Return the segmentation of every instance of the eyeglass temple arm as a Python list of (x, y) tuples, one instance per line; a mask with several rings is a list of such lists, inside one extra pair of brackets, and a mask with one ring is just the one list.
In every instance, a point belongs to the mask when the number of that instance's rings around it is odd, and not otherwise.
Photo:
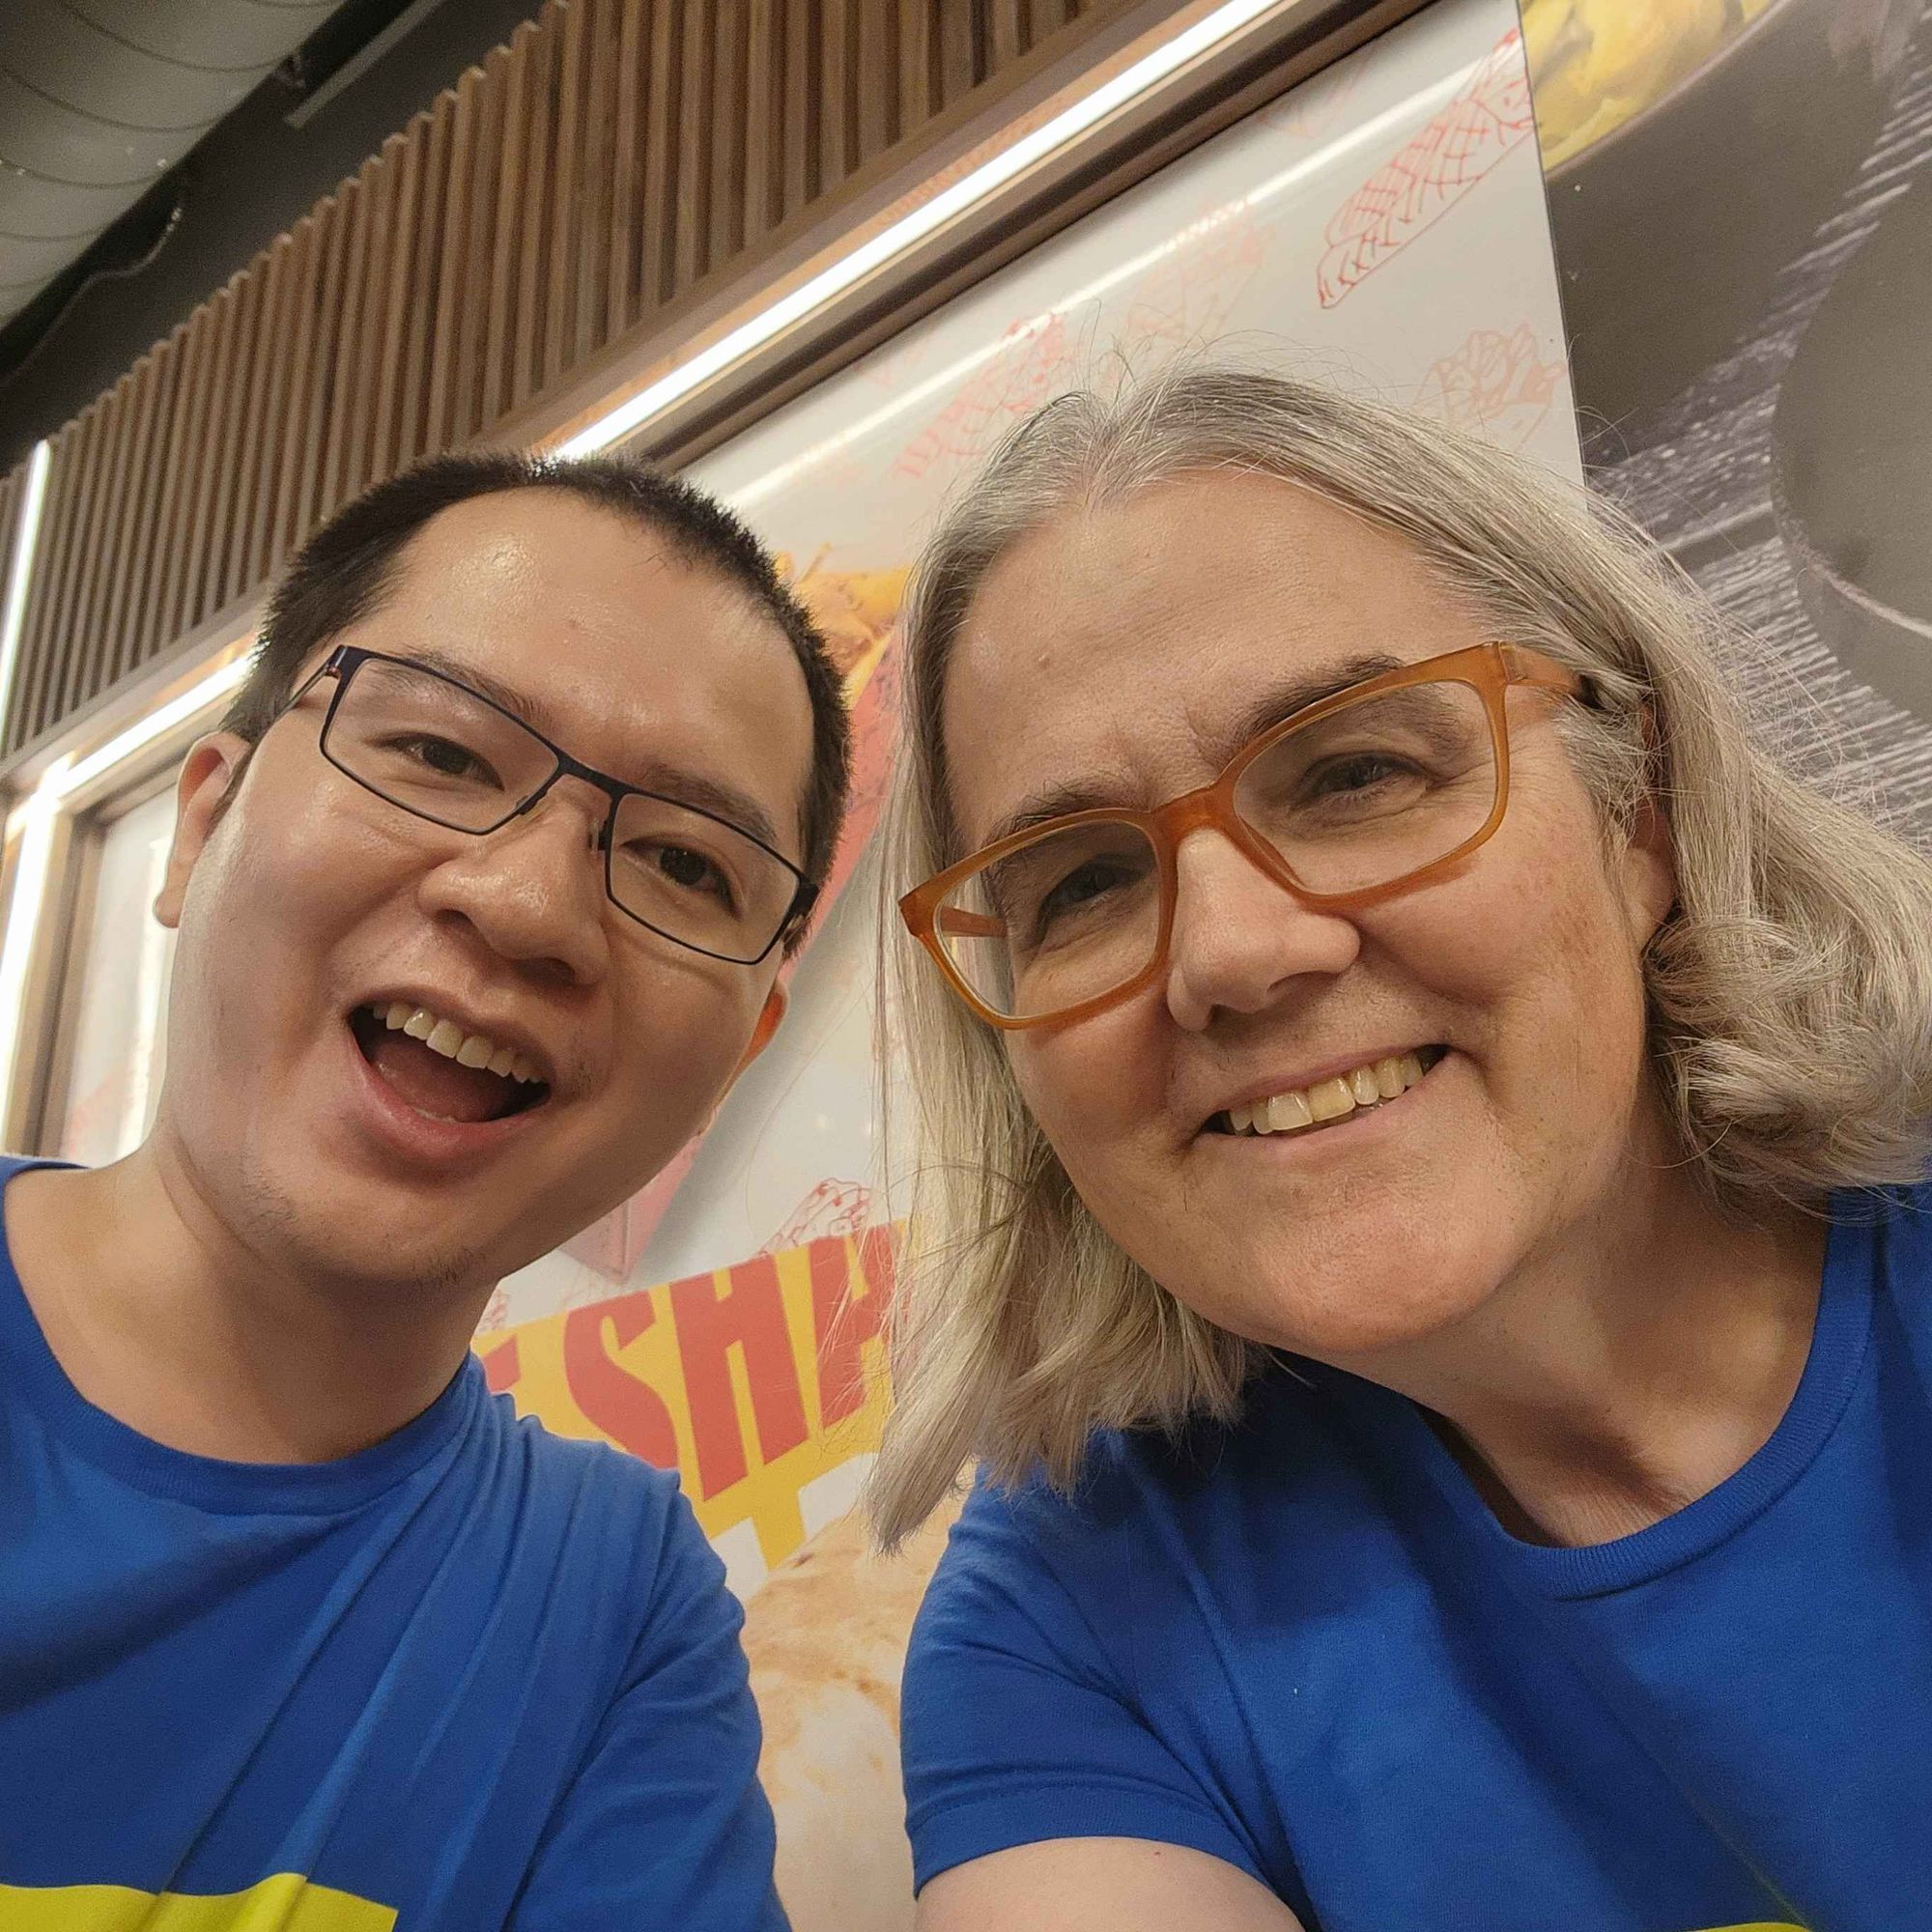
[(1503, 652), (1511, 682), (1553, 691), (1572, 697), (1593, 709), (1605, 709), (1605, 700), (1596, 680), (1587, 674), (1558, 664), (1542, 653), (1505, 644)]
[(1005, 938), (1008, 929), (1006, 922), (994, 917), (947, 907), (939, 909), (934, 920), (934, 930), (943, 936), (992, 939)]

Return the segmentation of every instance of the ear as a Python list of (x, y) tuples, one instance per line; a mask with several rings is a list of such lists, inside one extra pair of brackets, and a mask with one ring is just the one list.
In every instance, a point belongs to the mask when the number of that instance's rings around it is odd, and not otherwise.
[(1639, 806), (1627, 835), (1619, 867), (1627, 915), (1638, 948), (1646, 947), (1677, 903), (1678, 888), (1672, 836), (1667, 814), (1655, 796), (1646, 796)]
[(782, 982), (775, 982), (767, 996), (747, 1047), (732, 1075), (733, 1082), (745, 1072), (769, 1044), (782, 1020), (788, 1006), (788, 995)]
[(252, 747), (247, 739), (224, 730), (200, 739), (187, 753), (177, 783), (177, 819), (165, 878), (154, 905), (155, 916), (166, 927), (178, 926), (189, 877), (231, 795)]

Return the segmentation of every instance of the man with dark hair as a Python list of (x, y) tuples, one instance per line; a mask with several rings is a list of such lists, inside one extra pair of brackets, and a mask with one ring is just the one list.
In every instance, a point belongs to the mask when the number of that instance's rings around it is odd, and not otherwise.
[(620, 1204), (687, 1142), (781, 1017), (781, 956), (800, 941), (838, 835), (848, 727), (825, 647), (755, 542), (727, 512), (678, 482), (623, 460), (554, 466), (485, 453), (440, 460), (367, 493), (309, 542), (272, 597), (257, 661), (223, 727), (192, 748), (179, 777), (176, 841), (156, 911), (179, 931), (158, 1118), (135, 1153), (97, 1172), (5, 1161), (0, 1293), (0, 1920), (37, 1925), (171, 1924), (354, 1932), (664, 1926), (709, 1932), (782, 1926), (735, 1605), (673, 1478), (602, 1447), (552, 1439), (487, 1392), (468, 1342), (493, 1285)]

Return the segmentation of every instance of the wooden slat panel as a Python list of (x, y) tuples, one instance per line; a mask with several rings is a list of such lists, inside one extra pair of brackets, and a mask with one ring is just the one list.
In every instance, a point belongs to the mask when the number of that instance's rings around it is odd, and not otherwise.
[(853, 16), (856, 0), (820, 0), (820, 193), (829, 192), (857, 166), (857, 135), (853, 64)]
[(362, 293), (351, 364), (352, 398), (341, 459), (341, 487), (344, 499), (361, 494), (375, 474), (374, 443), (378, 395), (390, 376), (382, 358), (386, 329), (384, 299), (391, 283), (392, 260), (396, 244), (396, 205), (400, 179), (385, 151), (373, 157), (363, 171), (368, 204), (366, 255), (359, 277)]
[(897, 0), (859, 0), (853, 97), (859, 157), (862, 164), (884, 151), (898, 137), (897, 41)]
[(738, 253), (745, 246), (746, 231), (748, 76), (747, 0), (718, 0), (713, 12), (712, 83), (709, 138), (710, 156), (709, 213), (702, 258), (705, 272)]
[(991, 68), (996, 70), (1016, 60), (1024, 50), (1029, 37), (1023, 15), (1026, 10), (1026, 0), (987, 0), (989, 38), (988, 57)]
[(404, 361), (398, 380), (396, 467), (402, 469), (432, 448), (429, 412), (429, 376), (434, 351), (434, 317), (448, 203), (448, 172), (455, 106), (454, 95), (446, 93), (438, 99), (423, 127), (422, 210), (412, 252), (410, 316)]
[(512, 329), (515, 358), (511, 387), (514, 408), (527, 401), (541, 386), (544, 366), (542, 323), (546, 308), (545, 272), (552, 204), (554, 112), (560, 38), (551, 30), (554, 9), (548, 10), (539, 24), (543, 29), (529, 44), (527, 84), (528, 123), (526, 137), (526, 165), (521, 238), (518, 246), (518, 273), (515, 321)]
[(171, 500), (163, 535), (164, 556), (156, 594), (151, 649), (157, 649), (180, 632), (185, 586), (193, 572), (192, 545), (193, 518), (202, 462), (207, 452), (205, 426), (217, 337), (206, 306), (191, 319), (185, 341), (186, 358), (174, 440), (175, 460)]
[(105, 668), (113, 659), (114, 641), (107, 627), (115, 582), (123, 561), (127, 513), (144, 378), (152, 358), (144, 358), (116, 386), (107, 430), (111, 444), (104, 468), (104, 484), (87, 542), (85, 596), (71, 618), (69, 648), (71, 655), (62, 685), (62, 709), (71, 709), (101, 686)]
[(817, 80), (816, 54), (820, 43), (819, 0), (782, 0), (784, 11), (782, 209), (787, 217), (805, 207), (819, 194), (820, 173), (819, 113), (821, 95)]
[(950, 106), (970, 92), (980, 78), (980, 44), (976, 29), (976, 12), (981, 0), (973, 5), (959, 4), (959, 0), (937, 0), (940, 30), (940, 107)]
[(1071, 22), (1081, 10), (1080, 0), (1032, 0), (1032, 39), (1037, 45)]
[[(1131, 0), (545, 0), (540, 11), (199, 309), (53, 440), (55, 461), (6, 750), (28, 742), (264, 583), (323, 517), (348, 497), (421, 456), (480, 437), (570, 381), (614, 341), (657, 327), (658, 310), (798, 222), (813, 205), (1041, 42)], [(19, 505), (18, 475), (0, 479), (0, 547)]]
[(289, 305), (292, 320), (291, 379), (286, 412), (277, 425), (279, 455), (270, 523), (270, 553), (277, 562), (287, 555), (297, 541), (304, 467), (307, 459), (309, 407), (313, 395), (321, 311), (325, 300), (331, 238), (336, 228), (332, 199), (297, 226), (293, 239), (297, 244)]
[(162, 349), (170, 369), (168, 404), (157, 428), (149, 549), (142, 569), (135, 605), (129, 616), (128, 643), (130, 667), (150, 657), (161, 631), (166, 582), (178, 550), (175, 532), (186, 454), (199, 333), (186, 322), (179, 325)]
[(783, 56), (780, 0), (748, 0), (745, 119), (743, 146), (744, 187), (742, 240), (748, 245), (754, 243), (782, 218), (783, 199), (782, 170)]
[(146, 370), (145, 392), (141, 400), (128, 484), (124, 498), (115, 585), (104, 626), (113, 657), (104, 673), (111, 684), (138, 662), (135, 646), (158, 512), (159, 459), (179, 371), (179, 358), (163, 341), (137, 366)]
[(583, 0), (589, 15), (585, 43), (581, 140), (582, 185), (577, 241), (577, 291), (575, 330), (562, 366), (567, 370), (582, 366), (612, 334), (609, 312), (611, 262), (607, 241), (611, 226), (616, 168), (616, 87), (620, 26), (620, 0)]
[(522, 22), (501, 62), (503, 97), (500, 150), (494, 191), (494, 233), (491, 240), (485, 342), (482, 362), (481, 419), (491, 421), (507, 412), (514, 383), (513, 325), (517, 319), (513, 301), (519, 240), (522, 232), (529, 117), (529, 76), (528, 43), (536, 30), (533, 22)]
[(237, 512), (242, 536), (231, 554), (230, 597), (262, 581), (271, 567), (276, 491), (287, 424), (298, 373), (292, 351), (297, 310), (310, 226), (278, 238), (270, 249), (268, 266), (268, 293), (259, 339), (260, 375), (243, 427), (244, 451), (241, 501)]
[(457, 409), (455, 394), (460, 339), (463, 332), (470, 205), (475, 184), (473, 157), (482, 73), (473, 68), (465, 72), (458, 85), (451, 128), (447, 184), (440, 260), (434, 298), (425, 446), (434, 451), (451, 446)]
[(194, 629), (209, 610), (209, 558), (221, 543), (214, 520), (214, 502), (221, 490), (229, 413), (242, 374), (242, 360), (235, 350), (242, 328), (242, 277), (236, 273), (209, 307), (209, 358), (195, 428), (195, 445), (190, 459), (193, 488), (176, 608), (172, 619), (176, 632)]
[(614, 113), (611, 181), (611, 223), (609, 233), (609, 274), (605, 325), (606, 340), (622, 332), (639, 313), (639, 269), (644, 182), (644, 125), (649, 49), (649, 0), (618, 0), (617, 48), (611, 89)]
[(369, 457), (371, 481), (386, 478), (400, 467), (398, 440), (404, 388), (407, 382), (406, 355), (414, 314), (423, 306), (419, 282), (415, 279), (417, 240), (424, 214), (424, 157), (426, 141), (402, 135), (393, 137), (398, 172), (387, 282), (382, 301), (383, 327), (379, 378)]
[(645, 313), (668, 300), (675, 287), (677, 164), (676, 111), (679, 96), (679, 63), (682, 47), (682, 0), (651, 0), (643, 221), (640, 242), (640, 304)]
[(708, 10), (692, 8), (684, 13), (680, 58), (676, 79), (678, 112), (675, 196), (675, 241), (672, 286), (668, 294), (673, 296), (696, 281), (707, 267), (710, 186), (709, 152), (712, 106), (712, 35)]
[(311, 375), (305, 409), (299, 420), (289, 425), (296, 441), (295, 489), (290, 532), (291, 545), (298, 545), (317, 525), (322, 509), (323, 467), (342, 315), (354, 183), (337, 191), (321, 212), (322, 269), (314, 291)]
[(938, 50), (932, 0), (898, 0), (898, 47), (897, 70), (899, 83), (898, 127), (905, 134), (916, 130), (933, 114), (939, 98)]
[(357, 407), (356, 361), (362, 317), (368, 300), (366, 274), (373, 213), (372, 161), (340, 190), (343, 234), (340, 289), (327, 375), (327, 408), (318, 446), (311, 459), (319, 470), (313, 522), (323, 522), (345, 497), (345, 472), (353, 412)]
[(51, 701), (63, 715), (74, 707), (99, 648), (94, 616), (100, 586), (102, 559), (115, 504), (117, 468), (125, 462), (126, 446), (121, 431), (128, 412), (131, 378), (125, 376), (107, 395), (99, 428), (99, 452), (86, 518), (79, 534), (74, 569), (64, 610), (59, 614), (59, 635), (65, 657)]
[(213, 455), (213, 486), (205, 534), (197, 549), (202, 561), (192, 620), (196, 621), (222, 604), (226, 554), (233, 538), (236, 474), (263, 292), (262, 278), (243, 273), (236, 277), (233, 322), (208, 429)]
[(561, 49), (556, 94), (557, 109), (554, 137), (542, 384), (547, 386), (567, 367), (576, 326), (578, 254), (582, 246), (581, 223), (583, 189), (582, 123), (589, 12), (584, 0), (575, 0), (561, 12)]
[(475, 124), (471, 134), (459, 303), (454, 331), (454, 359), (450, 394), (451, 412), (444, 439), (449, 445), (461, 444), (474, 436), (480, 420), (489, 321), (487, 305), (476, 293), (486, 285), (494, 254), (492, 240), (500, 183), (497, 162), (508, 93), (504, 62), (495, 59), (479, 71), (475, 90)]

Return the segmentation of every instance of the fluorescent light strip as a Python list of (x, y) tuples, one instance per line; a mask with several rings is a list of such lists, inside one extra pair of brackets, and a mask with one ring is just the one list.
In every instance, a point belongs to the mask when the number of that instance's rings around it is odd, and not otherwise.
[(18, 806), (15, 816), (19, 837), (14, 884), (0, 953), (0, 1116), (4, 1114), (14, 1087), (21, 1042), (25, 988), (48, 876), (59, 811), (59, 797), (45, 782)]
[(560, 445), (556, 453), (566, 458), (587, 455), (608, 447), (894, 260), (1047, 156), (1278, 5), (1280, 0), (1230, 0), (1220, 7), (917, 208)]
[(0, 740), (4, 740), (5, 728), (11, 714), (14, 671), (22, 635), (50, 464), (50, 443), (44, 439), (36, 444), (29, 461), (27, 477), (6, 585), (6, 603), (0, 613)]
[(40, 788), (62, 800), (133, 755), (180, 724), (217, 703), (244, 680), (251, 659), (245, 654), (224, 664), (74, 764), (58, 773), (49, 773)]

